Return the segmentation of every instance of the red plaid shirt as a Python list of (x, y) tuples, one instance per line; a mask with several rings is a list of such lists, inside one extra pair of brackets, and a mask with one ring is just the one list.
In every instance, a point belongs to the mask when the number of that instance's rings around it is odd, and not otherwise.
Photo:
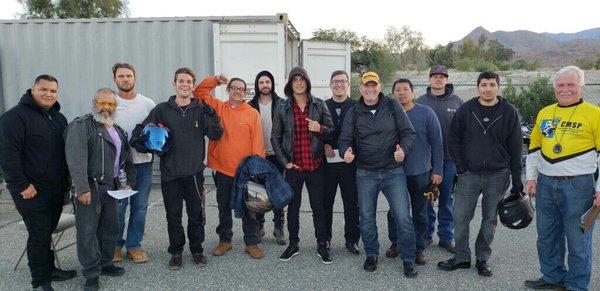
[(299, 167), (301, 172), (311, 172), (316, 170), (322, 162), (322, 156), (315, 159), (313, 158), (312, 151), (311, 140), (308, 128), (308, 121), (305, 119), (309, 117), (308, 113), (308, 109), (310, 105), (310, 98), (303, 112), (300, 108), (293, 100), (292, 104), (294, 119), (294, 139), (293, 141), (294, 147), (293, 151), (294, 155), (294, 163)]

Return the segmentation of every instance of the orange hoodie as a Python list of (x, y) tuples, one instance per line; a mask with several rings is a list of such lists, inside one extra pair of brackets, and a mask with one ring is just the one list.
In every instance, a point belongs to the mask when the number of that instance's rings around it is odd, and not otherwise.
[(214, 108), (216, 114), (220, 117), (224, 132), (222, 136), (219, 140), (210, 140), (208, 150), (208, 166), (214, 170), (229, 176), (234, 177), (237, 169), (242, 160), (251, 155), (258, 155), (264, 158), (265, 154), (261, 121), (258, 111), (245, 102), (240, 103), (237, 107), (233, 107), (227, 102), (220, 101), (209, 93), (218, 85), (217, 78), (208, 76), (204, 78), (194, 90), (194, 97)]

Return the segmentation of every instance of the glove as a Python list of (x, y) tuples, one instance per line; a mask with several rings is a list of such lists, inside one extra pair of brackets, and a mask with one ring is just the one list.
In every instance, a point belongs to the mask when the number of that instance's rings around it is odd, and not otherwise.
[(439, 191), (438, 186), (430, 182), (425, 189), (424, 196), (432, 203), (436, 201), (439, 197)]
[(215, 113), (215, 111), (210, 105), (204, 104), (205, 105), (201, 108), (203, 113), (206, 115), (214, 115)]
[(145, 144), (148, 139), (148, 135), (146, 134), (142, 131), (139, 135), (138, 138), (131, 141), (130, 145), (137, 151), (141, 153), (151, 153), (152, 151), (147, 148)]
[(173, 147), (173, 139), (172, 132), (167, 138), (166, 142), (165, 143), (162, 148), (162, 151), (156, 152), (154, 153), (158, 155), (158, 156), (162, 156), (169, 153)]
[(523, 193), (524, 186), (519, 176), (518, 178), (513, 177), (512, 182), (512, 187), (510, 191), (511, 194), (518, 194)]

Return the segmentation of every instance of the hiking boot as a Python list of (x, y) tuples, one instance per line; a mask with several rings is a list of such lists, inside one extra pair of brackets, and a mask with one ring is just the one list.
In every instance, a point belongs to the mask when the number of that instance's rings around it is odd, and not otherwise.
[(261, 249), (256, 245), (247, 245), (245, 248), (245, 252), (255, 259), (259, 259), (263, 258), (263, 253)]
[(177, 270), (181, 269), (182, 265), (182, 258), (181, 254), (175, 254), (177, 255), (172, 255), (169, 261), (169, 268), (172, 270)]
[(145, 250), (144, 250), (140, 248), (135, 248), (133, 249), (128, 249), (126, 254), (127, 258), (131, 259), (134, 263), (143, 263), (148, 261), (149, 259), (148, 255)]
[(232, 249), (232, 244), (228, 242), (219, 242), (218, 246), (213, 249), (212, 254), (214, 256), (221, 256), (227, 252)]
[(113, 262), (121, 262), (123, 259), (122, 248), (116, 246), (113, 258)]
[(196, 254), (192, 254), (193, 262), (194, 263), (196, 267), (205, 267), (207, 264), (207, 258), (201, 253), (194, 253)]
[(397, 244), (392, 244), (388, 249), (385, 254), (386, 257), (391, 258), (395, 258), (399, 256), (400, 254), (400, 250)]
[(405, 261), (404, 263), (403, 261), (403, 270), (405, 277), (410, 278), (418, 277), (417, 276), (418, 274), (415, 268), (415, 264), (414, 263), (409, 261)]
[(438, 246), (453, 254), (455, 253), (455, 247), (453, 243), (451, 242), (445, 243), (441, 242), (437, 244), (439, 245)]
[(101, 268), (101, 275), (113, 277), (117, 277), (121, 276), (125, 273), (125, 269), (124, 268), (113, 265), (109, 265), (111, 266), (106, 266)]
[(377, 268), (377, 265), (378, 257), (376, 256), (368, 256), (365, 261), (363, 267), (366, 271), (374, 272)]
[(281, 245), (285, 245), (287, 242), (285, 238), (285, 234), (283, 228), (283, 227), (281, 228), (274, 228), (273, 233), (273, 234), (276, 239), (277, 244)]
[(415, 263), (419, 265), (425, 265), (426, 263), (426, 258), (424, 253), (422, 252), (416, 254)]

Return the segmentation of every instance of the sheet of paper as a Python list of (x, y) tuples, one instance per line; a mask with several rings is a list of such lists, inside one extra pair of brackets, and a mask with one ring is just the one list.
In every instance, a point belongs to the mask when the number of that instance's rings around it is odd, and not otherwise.
[(327, 157), (327, 162), (330, 163), (337, 163), (345, 161), (340, 157), (338, 149), (334, 149), (334, 154), (336, 155), (332, 158)]
[(139, 191), (129, 190), (117, 190), (113, 191), (107, 191), (109, 195), (115, 198), (116, 199), (122, 199), (127, 198), (137, 193)]

